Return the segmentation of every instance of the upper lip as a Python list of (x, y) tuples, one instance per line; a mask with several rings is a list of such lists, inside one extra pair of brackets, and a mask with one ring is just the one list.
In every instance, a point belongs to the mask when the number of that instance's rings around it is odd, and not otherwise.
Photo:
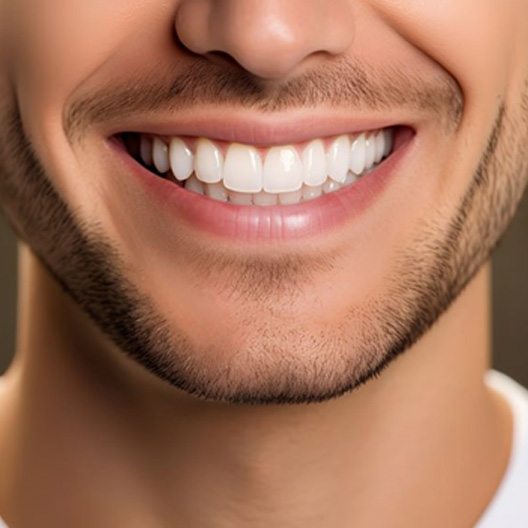
[(180, 136), (206, 137), (218, 141), (244, 143), (260, 146), (267, 146), (300, 143), (316, 138), (364, 132), (399, 125), (404, 125), (416, 129), (416, 122), (412, 123), (408, 116), (397, 115), (371, 116), (362, 116), (333, 111), (323, 113), (315, 110), (310, 114), (311, 109), (305, 108), (301, 113), (257, 114), (250, 111), (240, 112), (222, 110), (219, 114), (216, 110), (198, 112), (194, 115), (180, 115), (175, 119), (150, 119), (132, 118), (128, 124), (121, 124), (118, 129), (112, 130), (109, 135), (130, 132), (169, 137)]

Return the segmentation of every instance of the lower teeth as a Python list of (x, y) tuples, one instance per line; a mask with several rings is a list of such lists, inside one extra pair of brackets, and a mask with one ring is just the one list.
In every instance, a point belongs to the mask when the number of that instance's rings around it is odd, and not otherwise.
[(329, 178), (321, 185), (313, 187), (305, 184), (298, 191), (279, 193), (271, 193), (263, 191), (256, 193), (245, 193), (232, 191), (224, 187), (222, 183), (210, 184), (204, 183), (197, 179), (194, 174), (183, 182), (176, 181), (177, 184), (192, 192), (207, 196), (218, 201), (229, 202), (238, 205), (258, 205), (262, 206), (271, 205), (287, 205), (311, 200), (353, 184), (360, 177), (349, 171), (344, 182), (339, 183)]

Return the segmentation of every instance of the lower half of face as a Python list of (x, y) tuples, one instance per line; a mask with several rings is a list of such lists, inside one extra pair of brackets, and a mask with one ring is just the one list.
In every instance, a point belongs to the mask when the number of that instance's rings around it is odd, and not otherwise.
[[(348, 391), (371, 378), (423, 335), (449, 306), (487, 258), (507, 226), (522, 195), (528, 173), (528, 71), (514, 61), (506, 73), (497, 75), (501, 57), (511, 49), (509, 34), (493, 33), (496, 62), (468, 71), (466, 65), (483, 59), (465, 56), (457, 47), (440, 60), (423, 52), (453, 37), (441, 23), (435, 30), (406, 41), (393, 30), (403, 23), (410, 36), (425, 14), (399, 15), (386, 8), (394, 27), (384, 26), (370, 11), (370, 32), (359, 32), (353, 46), (343, 51), (339, 68), (323, 60), (290, 85), (277, 80), (270, 91), (254, 78), (225, 64), (194, 63), (187, 56), (180, 67), (161, 50), (133, 51), (138, 70), (157, 60), (175, 68), (160, 84), (132, 83), (126, 26), (121, 40), (114, 37), (96, 72), (83, 83), (61, 81), (70, 90), (59, 97), (58, 79), (35, 83), (37, 57), (6, 82), (1, 116), (8, 125), (1, 133), (0, 191), (5, 211), (20, 233), (76, 301), (122, 350), (161, 378), (190, 393), (210, 399), (262, 403), (322, 401)], [(359, 80), (370, 88), (370, 94), (349, 87)], [(320, 106), (302, 107), (308, 96)], [(485, 77), (491, 78), (488, 88), (477, 90)], [(370, 64), (362, 69), (341, 64)]]

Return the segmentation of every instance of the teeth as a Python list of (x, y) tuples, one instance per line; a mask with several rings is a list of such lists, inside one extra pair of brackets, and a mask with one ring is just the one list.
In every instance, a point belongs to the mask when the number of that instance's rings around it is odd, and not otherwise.
[(302, 189), (302, 197), (304, 200), (308, 200), (316, 198), (322, 195), (323, 192), (322, 185), (316, 186), (310, 186), (304, 185)]
[(379, 163), (383, 157), (385, 149), (385, 134), (381, 131), (375, 135), (376, 147), (375, 163)]
[(305, 148), (302, 155), (304, 174), (304, 184), (311, 186), (318, 186), (323, 184), (327, 177), (327, 173), (324, 144), (322, 140), (318, 139), (309, 143)]
[(339, 183), (331, 179), (327, 179), (324, 184), (323, 183), (322, 189), (325, 194), (339, 190), (341, 186)]
[(219, 183), (206, 184), (204, 185), (205, 189), (205, 194), (210, 197), (220, 201), (228, 201), (228, 191), (222, 183), (218, 182)]
[(240, 205), (252, 205), (253, 203), (252, 199), (252, 195), (248, 193), (237, 192), (235, 191), (230, 191), (229, 194), (229, 201), (235, 204)]
[(344, 182), (349, 167), (350, 149), (350, 141), (348, 135), (342, 135), (333, 142), (327, 154), (327, 169), (329, 177), (338, 182)]
[(303, 168), (301, 160), (297, 151), (292, 145), (285, 147), (273, 147), (268, 151), (264, 165), (263, 178), (263, 189), (268, 192), (280, 193), (291, 192), (298, 190), (302, 187), (303, 181)]
[(310, 200), (319, 197), (323, 194), (334, 192), (338, 190), (342, 187), (354, 183), (358, 178), (358, 176), (349, 171), (346, 176), (345, 181), (341, 184), (331, 179), (327, 179), (324, 184), (317, 186), (309, 186), (305, 184), (297, 191), (281, 193), (269, 193), (265, 191), (261, 191), (257, 193), (247, 193), (227, 190), (220, 182), (209, 184), (201, 182), (193, 175), (185, 181), (184, 187), (188, 190), (208, 196), (219, 201), (228, 202), (238, 205), (252, 205), (267, 206), (280, 204), (281, 205), (289, 205), (298, 203), (304, 200)]
[(250, 193), (259, 192), (262, 188), (262, 176), (263, 170), (260, 156), (254, 147), (234, 143), (229, 146), (226, 156), (223, 174), (223, 183), (227, 189), (234, 191)]
[(348, 185), (353, 183), (359, 179), (359, 177), (351, 171), (350, 170), (347, 174), (346, 179), (345, 177), (344, 185)]
[(278, 193), (279, 204), (286, 205), (295, 204), (300, 202), (302, 197), (302, 189), (292, 192)]
[(153, 144), (152, 139), (146, 136), (141, 136), (140, 143), (140, 155), (143, 161), (147, 165), (152, 165), (153, 161), (152, 155), (153, 151)]
[(177, 180), (182, 181), (190, 177), (194, 169), (194, 156), (192, 152), (182, 140), (178, 138), (173, 138), (170, 143), (170, 163), (173, 174)]
[(185, 188), (217, 200), (242, 205), (278, 205), (294, 204), (304, 200), (310, 200), (353, 183), (393, 151), (394, 129), (388, 128), (372, 133), (363, 133), (358, 136), (342, 135), (333, 139), (326, 148), (323, 139), (314, 139), (301, 150), (292, 145), (270, 147), (263, 155), (254, 146), (232, 142), (225, 151), (214, 142), (206, 138), (199, 138), (195, 141), (194, 152), (183, 139), (176, 137), (171, 139), (169, 145), (161, 138), (141, 135), (140, 140), (140, 157), (145, 165), (154, 167), (161, 175), (171, 170), (176, 180), (184, 183)]
[(264, 191), (258, 192), (260, 193), (253, 194), (253, 203), (256, 205), (276, 205), (278, 202), (278, 194), (274, 193), (268, 193)]
[(165, 173), (170, 169), (169, 159), (168, 148), (166, 144), (159, 138), (155, 138), (153, 144), (153, 162), (155, 167), (159, 173)]
[(376, 154), (376, 141), (374, 135), (369, 135), (366, 139), (366, 159), (365, 163), (366, 169), (370, 169), (374, 165)]
[(361, 134), (359, 137), (354, 140), (351, 147), (350, 158), (350, 163), (349, 167), (352, 172), (358, 175), (362, 174), (364, 172), (366, 164), (366, 141), (365, 134)]
[(204, 183), (200, 182), (194, 175), (192, 176), (186, 180), (185, 187), (187, 190), (195, 192), (201, 194), (205, 194)]
[(205, 183), (214, 183), (222, 181), (223, 156), (219, 148), (209, 140), (204, 138), (200, 138), (197, 143), (195, 166), (196, 175), (199, 180)]

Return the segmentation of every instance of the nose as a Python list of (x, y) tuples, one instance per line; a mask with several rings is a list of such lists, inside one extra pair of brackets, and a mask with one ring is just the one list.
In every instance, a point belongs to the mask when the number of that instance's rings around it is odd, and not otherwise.
[(253, 75), (263, 79), (285, 79), (302, 69), (307, 62), (341, 54), (350, 47), (354, 33), (350, 0), (181, 0), (175, 18), (176, 33), (181, 43), (191, 51), (216, 61), (223, 60), (233, 61)]

